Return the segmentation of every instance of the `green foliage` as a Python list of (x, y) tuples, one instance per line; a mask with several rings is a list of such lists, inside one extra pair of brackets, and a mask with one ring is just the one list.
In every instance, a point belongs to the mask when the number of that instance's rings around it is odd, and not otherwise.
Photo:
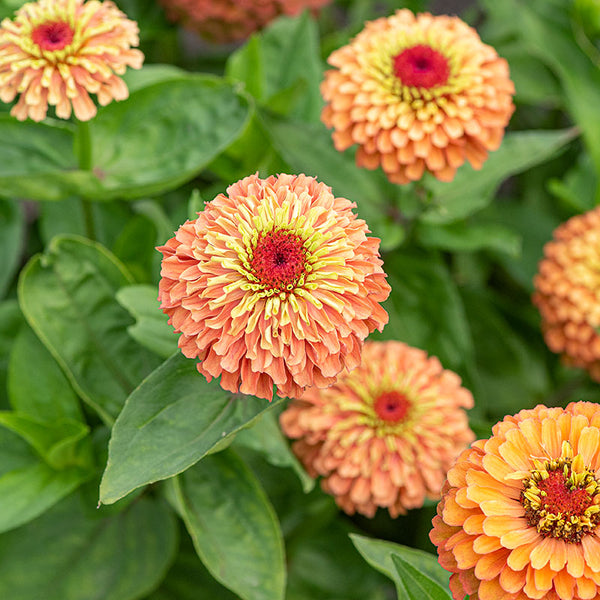
[(269, 405), (266, 401), (248, 396), (233, 396), (222, 389), (215, 381), (208, 383), (198, 375), (194, 362), (186, 359), (178, 352), (147, 377), (129, 397), (114, 426), (109, 449), (109, 458), (100, 489), (100, 500), (104, 503), (113, 503), (138, 487), (164, 479), (180, 473), (194, 464), (204, 456), (227, 443), (239, 429), (248, 425), (263, 412), (276, 404)]
[[(383, 509), (373, 518), (343, 514), (296, 457), (277, 420), (287, 400), (268, 401), (223, 390), (218, 381), (208, 382), (178, 348), (178, 335), (157, 302), (162, 247), (180, 225), (235, 181), (250, 174), (305, 173), (329, 185), (336, 196), (350, 199), (380, 244), (391, 295), (385, 304), (390, 323), (371, 340), (400, 340), (438, 357), (445, 368), (455, 370), (476, 400), (468, 419), (477, 436), (487, 437), (496, 421), (539, 403), (560, 406), (581, 398), (600, 403), (600, 388), (584, 372), (565, 368), (543, 343), (538, 313), (531, 301), (538, 264), (555, 228), (573, 215), (593, 209), (600, 199), (600, 4), (595, 0), (477, 0), (462, 15), (508, 62), (516, 90), (516, 110), (501, 145), (478, 170), (462, 165), (451, 183), (429, 176), (408, 185), (392, 185), (381, 170), (357, 168), (354, 147), (339, 153), (320, 117), (323, 105), (320, 87), (329, 53), (349, 41), (369, 20), (388, 15), (400, 5), (393, 0), (335, 0), (320, 12), (279, 18), (241, 44), (211, 45), (167, 20), (160, 2), (117, 0), (118, 7), (138, 22), (145, 66), (124, 74), (130, 98), (103, 106), (88, 124), (49, 117), (42, 122), (18, 121), (0, 104), (0, 597), (15, 600), (390, 600), (448, 600), (448, 574), (438, 563), (427, 536), (435, 502), (395, 520)], [(0, 0), (0, 18), (10, 17), (24, 0)], [(402, 6), (439, 13), (439, 3), (415, 0)]]
[(284, 598), (285, 578), (284, 552), (282, 536), (275, 513), (259, 483), (244, 462), (228, 449), (208, 457), (173, 480), (171, 495), (178, 512), (182, 517), (193, 540), (196, 550), (202, 561), (217, 580), (245, 600), (279, 600)]

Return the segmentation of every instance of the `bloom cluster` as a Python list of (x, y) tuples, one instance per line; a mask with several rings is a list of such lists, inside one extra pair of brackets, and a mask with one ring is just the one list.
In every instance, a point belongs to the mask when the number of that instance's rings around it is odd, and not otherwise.
[(232, 185), (208, 204), (195, 221), (187, 221), (160, 250), (163, 254), (159, 299), (169, 321), (181, 335), (179, 345), (185, 356), (201, 359), (197, 369), (209, 379), (220, 376), (223, 388), (271, 399), (275, 385), (280, 396), (298, 397), (307, 386), (325, 387), (331, 385), (343, 368), (352, 369), (360, 364), (363, 339), (376, 328), (381, 330), (389, 317), (380, 305), (390, 293), (378, 252), (379, 239), (367, 236), (367, 225), (352, 212), (354, 204), (345, 198), (335, 197), (328, 186), (311, 177), (282, 174), (263, 179), (253, 174)]
[(141, 68), (144, 57), (141, 51), (131, 48), (139, 44), (137, 23), (130, 20), (110, 1), (105, 2), (77, 0), (41, 0), (24, 4), (18, 11), (14, 20), (4, 19), (0, 25), (0, 100), (11, 103), (20, 93), (19, 100), (10, 111), (19, 121), (29, 118), (39, 122), (46, 117), (48, 105), (55, 106), (58, 118), (68, 119), (73, 111), (78, 120), (87, 121), (95, 116), (97, 109), (89, 94), (95, 94), (103, 107), (113, 100), (125, 100), (129, 91), (121, 78), (127, 67)]
[(262, 28), (278, 16), (283, 15), (295, 15), (306, 9), (316, 10), (332, 0), (221, 0), (217, 2), (213, 0), (160, 0), (172, 20), (181, 22), (185, 27), (194, 31), (213, 42), (228, 42), (245, 39), (254, 32)]
[(562, 355), (565, 362), (569, 365), (586, 368), (596, 381), (600, 381), (600, 337), (598, 333), (600, 326), (600, 273), (598, 269), (600, 258), (599, 246), (600, 238), (600, 207), (574, 217), (555, 229), (553, 240), (544, 246), (544, 258), (540, 261), (538, 272), (534, 279), (535, 293), (532, 300), (540, 311), (545, 341), (551, 350)]
[(475, 169), (481, 168), (490, 150), (498, 149), (513, 109), (512, 96), (515, 87), (509, 77), (507, 62), (491, 47), (482, 43), (476, 32), (456, 17), (436, 16), (425, 13), (416, 15), (404, 8), (392, 16), (369, 22), (350, 44), (333, 52), (327, 61), (335, 68), (326, 72), (321, 88), (326, 105), (322, 113), (322, 121), (333, 130), (335, 148), (342, 151), (357, 143), (356, 163), (372, 170), (380, 166), (392, 182), (403, 184), (420, 179), (426, 170), (442, 181), (452, 180), (458, 167), (468, 160)]
[(600, 482), (597, 477), (600, 467), (598, 452), (600, 441), (600, 406), (594, 403), (578, 402), (569, 404), (566, 409), (541, 406), (507, 417), (493, 428), (493, 436), (488, 440), (479, 440), (463, 452), (449, 472), (430, 536), (438, 548), (440, 564), (452, 573), (450, 584), (455, 600), (462, 600), (466, 595), (472, 600), (493, 600), (500, 598), (515, 600), (539, 599), (564, 600), (597, 598), (600, 591)]
[(295, 440), (292, 448), (311, 476), (323, 475), (322, 488), (334, 496), (339, 506), (350, 515), (356, 512), (372, 517), (378, 507), (387, 508), (392, 517), (406, 513), (407, 509), (421, 507), (426, 498), (438, 499), (447, 471), (458, 455), (475, 437), (468, 426), (465, 409), (473, 406), (472, 394), (460, 385), (460, 379), (455, 373), (443, 369), (437, 357), (428, 357), (425, 352), (396, 341), (383, 342), (367, 342), (364, 347), (362, 364), (351, 372), (346, 372), (329, 388), (322, 390), (310, 388), (282, 413), (280, 419), (284, 433)]

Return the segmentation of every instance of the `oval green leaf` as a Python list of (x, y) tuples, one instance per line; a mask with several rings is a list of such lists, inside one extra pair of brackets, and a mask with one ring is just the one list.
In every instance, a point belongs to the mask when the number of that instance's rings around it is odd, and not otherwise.
[(131, 283), (130, 277), (114, 256), (100, 245), (75, 236), (55, 237), (44, 254), (35, 256), (22, 271), (19, 283), (19, 302), (29, 324), (65, 372), (76, 391), (107, 423), (111, 423), (119, 412), (127, 396), (142, 378), (158, 364), (158, 358), (138, 345), (133, 339), (121, 334), (134, 321), (115, 299), (116, 292), (121, 286)]
[(93, 507), (85, 506), (79, 495), (73, 495), (58, 504), (44, 515), (24, 526), (0, 536), (0, 554), (4, 557), (0, 564), (0, 597), (16, 600), (132, 600), (143, 597), (155, 588), (163, 577), (174, 556), (176, 541), (176, 524), (172, 514), (164, 503), (143, 498), (136, 500), (125, 511), (103, 518), (98, 515)]
[(285, 588), (285, 570), (283, 541), (277, 517), (259, 482), (242, 460), (229, 449), (207, 457), (201, 462), (173, 480), (177, 508), (185, 522), (199, 556), (214, 577), (244, 600), (283, 600)]
[(250, 424), (261, 414), (277, 404), (250, 396), (232, 394), (222, 389), (216, 380), (209, 383), (197, 371), (195, 361), (186, 358), (178, 352), (146, 378), (129, 397), (114, 426), (109, 446), (109, 458), (100, 488), (100, 502), (110, 505), (137, 488), (181, 473), (214, 449), (218, 444), (227, 443), (238, 430)]

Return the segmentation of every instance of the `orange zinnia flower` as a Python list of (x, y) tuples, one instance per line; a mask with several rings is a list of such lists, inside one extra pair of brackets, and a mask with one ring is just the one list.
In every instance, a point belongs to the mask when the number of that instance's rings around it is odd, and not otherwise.
[(379, 238), (367, 237), (368, 227), (351, 211), (355, 205), (346, 199), (334, 197), (329, 187), (311, 177), (281, 174), (262, 180), (254, 174), (234, 184), (208, 204), (195, 221), (187, 221), (160, 250), (164, 254), (158, 298), (169, 321), (181, 335), (179, 345), (186, 357), (199, 357), (198, 370), (209, 379), (220, 376), (222, 388), (272, 399), (274, 384), (280, 396), (298, 397), (306, 386), (324, 387), (332, 384), (342, 368), (354, 369), (359, 363), (363, 339), (377, 327), (380, 331), (389, 318), (380, 304), (390, 293), (378, 254)]
[(357, 165), (372, 169), (381, 166), (390, 180), (401, 184), (420, 179), (426, 170), (442, 181), (452, 181), (457, 168), (467, 160), (478, 170), (487, 158), (488, 151), (497, 149), (514, 108), (512, 101), (514, 87), (509, 77), (507, 62), (491, 47), (482, 43), (476, 32), (456, 17), (434, 16), (427, 13), (415, 15), (406, 8), (389, 17), (369, 22), (350, 44), (333, 52), (327, 61), (337, 69), (327, 71), (321, 89), (327, 104), (322, 113), (323, 122), (334, 129), (333, 138), (336, 149), (341, 151), (359, 143), (356, 159)]
[(522, 600), (543, 598), (549, 600), (587, 600), (600, 597), (600, 486), (597, 475), (600, 471), (600, 405), (588, 402), (570, 403), (566, 409), (540, 406), (508, 417), (494, 426), (492, 438), (475, 442), (470, 449), (463, 452), (448, 475), (430, 537), (438, 547), (440, 565), (452, 572), (450, 584), (454, 599), (461, 600), (467, 595), (472, 600)]
[(67, 120), (73, 111), (78, 120), (87, 121), (95, 116), (97, 109), (88, 93), (96, 94), (99, 103), (104, 106), (114, 100), (122, 100), (128, 97), (128, 88), (118, 75), (124, 74), (126, 67), (141, 68), (144, 56), (140, 51), (130, 47), (138, 45), (138, 26), (111, 2), (75, 0), (41, 0), (24, 4), (17, 12), (14, 20), (4, 19), (0, 25), (0, 100), (11, 103), (19, 93), (19, 100), (10, 113), (21, 121), (28, 117), (37, 122), (45, 119), (49, 104), (56, 107), (56, 116)]
[(557, 228), (554, 233), (554, 240), (544, 246), (544, 259), (540, 260), (538, 272), (534, 279), (535, 293), (532, 300), (539, 309), (542, 319), (542, 328), (547, 345), (554, 352), (561, 353), (565, 362), (569, 365), (586, 368), (596, 381), (600, 381), (600, 280), (598, 268), (600, 257), (599, 243), (600, 237), (600, 206), (582, 215), (575, 216)]
[(393, 517), (423, 505), (425, 498), (437, 499), (448, 470), (458, 455), (473, 438), (464, 409), (473, 406), (472, 394), (460, 385), (460, 379), (455, 373), (443, 369), (437, 357), (428, 357), (425, 352), (396, 341), (364, 343), (362, 366), (339, 377), (334, 385), (324, 390), (310, 389), (281, 414), (280, 421), (286, 435), (297, 440), (291, 446), (311, 476), (322, 475), (322, 489), (334, 496), (337, 503), (348, 515), (357, 512), (372, 517), (378, 507), (386, 507)]
[(184, 26), (215, 42), (227, 42), (244, 39), (254, 32), (262, 28), (279, 15), (296, 15), (306, 8), (316, 9), (332, 1), (330, 0), (160, 0), (170, 18), (175, 21), (181, 21)]

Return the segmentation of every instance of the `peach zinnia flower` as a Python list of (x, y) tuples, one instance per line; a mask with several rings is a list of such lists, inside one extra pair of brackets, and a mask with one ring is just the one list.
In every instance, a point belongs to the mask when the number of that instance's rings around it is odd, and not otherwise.
[(159, 291), (161, 307), (180, 336), (179, 345), (186, 357), (199, 357), (198, 370), (209, 379), (220, 376), (222, 388), (272, 399), (274, 384), (280, 396), (298, 397), (306, 386), (329, 386), (344, 367), (352, 369), (359, 364), (363, 340), (377, 327), (380, 331), (389, 318), (380, 304), (390, 293), (378, 252), (379, 238), (367, 237), (368, 227), (351, 211), (355, 205), (346, 199), (334, 197), (329, 187), (311, 177), (281, 174), (264, 180), (255, 175), (240, 180), (210, 202), (194, 221), (187, 221), (160, 250), (164, 254)]
[(244, 39), (254, 32), (262, 28), (278, 16), (283, 15), (295, 15), (306, 9), (318, 9), (332, 0), (160, 0), (170, 18), (176, 21), (181, 21), (184, 26), (215, 42), (226, 42)]
[(49, 104), (56, 107), (56, 116), (67, 120), (73, 111), (78, 120), (87, 121), (95, 116), (97, 109), (88, 93), (96, 94), (100, 104), (104, 106), (114, 100), (122, 100), (128, 97), (128, 87), (118, 75), (124, 74), (126, 67), (141, 68), (144, 56), (139, 50), (130, 48), (138, 44), (138, 26), (111, 2), (75, 0), (41, 0), (24, 4), (17, 12), (14, 20), (4, 19), (0, 25), (0, 100), (11, 103), (19, 93), (19, 100), (10, 113), (21, 121), (28, 117), (37, 122), (45, 119)]
[(600, 206), (582, 215), (575, 216), (557, 228), (554, 233), (554, 240), (544, 246), (544, 258), (540, 261), (538, 273), (534, 279), (536, 291), (532, 301), (539, 309), (542, 319), (542, 328), (547, 345), (554, 352), (561, 353), (565, 362), (569, 365), (586, 368), (596, 381), (600, 380), (600, 279)]
[(566, 409), (539, 406), (508, 417), (493, 427), (493, 436), (488, 440), (479, 440), (463, 453), (449, 472), (430, 537), (438, 547), (440, 565), (452, 572), (450, 586), (455, 600), (462, 600), (466, 594), (472, 600), (522, 600), (543, 598), (549, 600), (587, 600), (600, 597), (600, 484), (597, 475), (600, 471), (600, 405), (588, 402), (570, 403)]
[(460, 379), (455, 373), (443, 369), (437, 357), (428, 357), (425, 352), (396, 341), (364, 343), (362, 366), (339, 377), (334, 385), (324, 390), (310, 389), (281, 414), (280, 421), (286, 436), (296, 439), (291, 446), (311, 476), (322, 475), (322, 489), (334, 496), (337, 503), (348, 515), (357, 512), (372, 517), (378, 507), (386, 507), (394, 518), (408, 509), (422, 506), (426, 497), (437, 499), (448, 470), (458, 455), (475, 437), (469, 428), (464, 408), (473, 406), (472, 394), (460, 385)]
[(476, 31), (456, 17), (434, 16), (427, 13), (415, 15), (405, 8), (391, 16), (373, 21), (347, 45), (333, 52), (327, 61), (337, 69), (327, 71), (321, 89), (327, 104), (322, 113), (323, 122), (334, 129), (333, 138), (336, 149), (341, 151), (359, 143), (356, 159), (357, 165), (372, 169), (381, 166), (391, 181), (402, 184), (420, 179), (426, 170), (442, 181), (452, 181), (457, 168), (468, 160), (475, 169), (481, 168), (490, 150), (498, 149), (514, 107), (512, 101), (514, 87), (509, 77), (507, 62), (491, 47), (482, 43)]

